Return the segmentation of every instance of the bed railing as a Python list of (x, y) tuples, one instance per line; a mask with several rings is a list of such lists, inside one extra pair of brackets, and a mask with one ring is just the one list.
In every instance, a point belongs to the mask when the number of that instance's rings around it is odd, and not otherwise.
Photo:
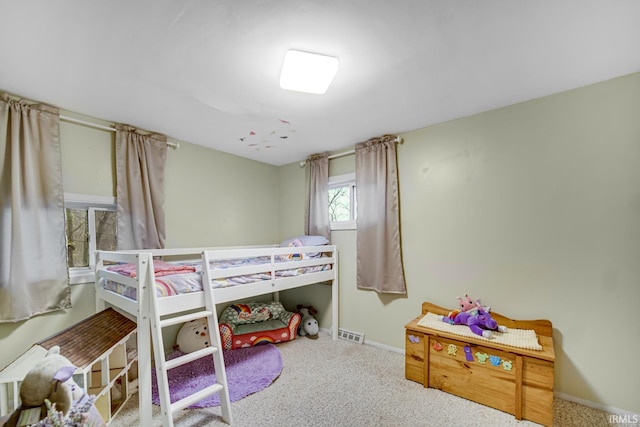
[[(149, 268), (154, 259), (159, 257), (168, 262), (187, 259), (202, 262), (203, 277), (212, 281), (250, 273), (266, 273), (267, 278), (261, 281), (233, 286), (215, 288), (213, 293), (216, 305), (259, 295), (273, 293), (277, 300), (277, 292), (315, 283), (330, 282), (332, 296), (331, 333), (334, 340), (338, 337), (338, 255), (336, 246), (329, 245), (318, 247), (287, 247), (265, 246), (218, 248), (194, 248), (132, 251), (96, 251), (96, 306), (99, 311), (108, 303), (136, 318), (138, 323), (139, 377), (140, 393), (140, 408), (146, 408), (150, 399), (151, 369), (150, 332), (151, 298), (147, 292), (155, 292), (154, 268)], [(164, 298), (155, 298), (155, 312), (162, 316), (171, 316), (183, 311), (196, 309), (205, 305), (204, 292), (193, 292)], [(213, 260), (235, 259), (252, 256), (266, 256), (265, 262), (254, 265), (233, 266), (225, 269), (211, 269), (208, 264)], [(102, 288), (103, 282), (108, 280), (122, 285), (131, 286), (137, 290), (137, 301)], [(137, 274), (135, 278), (122, 275), (108, 270), (109, 263), (135, 263)], [(294, 276), (279, 277), (282, 270), (329, 265), (330, 269), (321, 268), (316, 272)], [(141, 411), (140, 418), (141, 425), (150, 425), (152, 417), (150, 407)], [(323, 254), (317, 258), (311, 255)]]

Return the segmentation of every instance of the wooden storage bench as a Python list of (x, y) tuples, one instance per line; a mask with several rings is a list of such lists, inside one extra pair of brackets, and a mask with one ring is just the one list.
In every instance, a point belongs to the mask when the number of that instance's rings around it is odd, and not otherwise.
[[(547, 426), (553, 425), (553, 392), (555, 355), (552, 336), (552, 323), (547, 320), (519, 321), (510, 319), (493, 312), (492, 316), (498, 323), (509, 328), (535, 330), (541, 350), (531, 350), (503, 345), (479, 338), (462, 336), (418, 325), (419, 321), (428, 313), (447, 315), (450, 310), (425, 302), (422, 306), (422, 314), (406, 325), (405, 350), (405, 375), (407, 379), (421, 383), (426, 387), (436, 388), (514, 415), (517, 420), (525, 419)], [(491, 356), (491, 360), (480, 360), (476, 353)], [(467, 358), (469, 352), (473, 360)]]

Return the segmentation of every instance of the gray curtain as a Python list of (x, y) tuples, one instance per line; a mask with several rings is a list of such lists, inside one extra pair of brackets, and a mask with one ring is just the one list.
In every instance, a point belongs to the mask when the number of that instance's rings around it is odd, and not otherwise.
[(59, 114), (56, 108), (14, 99), (3, 93), (0, 100), (0, 322), (20, 321), (44, 313), (71, 308), (70, 291), (68, 280), (64, 209), (59, 131)]
[(167, 152), (167, 139), (164, 135), (141, 133), (131, 126), (123, 125), (116, 125), (116, 166), (117, 244), (119, 250), (134, 249), (159, 249), (165, 247), (164, 179), (165, 164)]
[(329, 153), (313, 154), (306, 160), (307, 176), (307, 202), (305, 212), (305, 234), (310, 235), (320, 235), (325, 237), (330, 240), (330, 234), (328, 189), (329, 159)]
[(406, 294), (406, 290), (401, 253), (398, 179), (397, 168), (396, 145), (397, 137), (389, 135), (358, 144), (355, 149), (356, 163), (357, 212), (357, 288), (362, 289), (370, 289), (379, 293)]

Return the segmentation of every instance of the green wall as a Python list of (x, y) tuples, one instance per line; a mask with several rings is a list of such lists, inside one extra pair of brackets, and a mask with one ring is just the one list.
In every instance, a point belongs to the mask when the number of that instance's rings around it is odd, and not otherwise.
[(187, 247), (271, 244), (279, 240), (278, 222), (279, 208), (278, 168), (273, 166), (190, 144), (181, 143), (180, 149), (174, 151), (170, 149), (168, 154), (165, 209), (167, 217), (167, 247)]
[[(404, 143), (398, 147), (404, 265), (408, 296), (388, 296), (355, 289), (356, 231), (333, 231), (332, 240), (340, 249), (340, 327), (366, 334), (364, 340), (400, 349), (404, 346), (404, 325), (418, 314), (423, 300), (453, 308), (456, 297), (467, 292), (512, 319), (545, 318), (553, 321), (556, 357), (555, 389), (559, 396), (639, 413), (640, 374), (635, 367), (635, 357), (640, 351), (633, 306), (640, 298), (640, 136), (640, 73), (403, 134)], [(178, 150), (168, 152), (166, 195), (168, 247), (273, 243), (304, 231), (305, 174), (298, 162), (278, 168), (185, 143)], [(62, 123), (64, 185), (67, 192), (113, 195), (112, 133)], [(88, 316), (93, 310), (93, 288), (89, 285), (72, 286), (73, 309), (14, 324), (0, 324), (0, 366), (6, 365), (36, 341)], [(330, 327), (331, 291), (327, 285), (314, 285), (282, 294), (284, 305), (310, 304), (318, 308), (321, 327)], [(331, 160), (331, 175), (354, 171), (353, 156)]]
[[(634, 367), (640, 350), (640, 337), (633, 317), (640, 295), (640, 140), (640, 73), (512, 106), (402, 134), (404, 143), (398, 147), (403, 258), (408, 290), (407, 297), (381, 295), (355, 289), (356, 232), (334, 230), (331, 241), (340, 248), (340, 328), (365, 333), (365, 341), (404, 349), (404, 325), (419, 314), (423, 300), (454, 309), (457, 297), (467, 293), (508, 317), (519, 319), (547, 318), (553, 322), (556, 357), (555, 391), (559, 396), (593, 403), (597, 406), (640, 412), (640, 372)], [(327, 307), (331, 296), (317, 292), (288, 294), (282, 300)], [(330, 174), (340, 174), (355, 170), (345, 165), (347, 157), (331, 161)], [(331, 322), (327, 312), (320, 312), (321, 327), (328, 328)], [(286, 222), (288, 213), (283, 211), (281, 220)], [(291, 219), (301, 212), (291, 211)]]
[[(278, 167), (261, 163), (182, 142), (178, 150), (168, 149), (165, 179), (165, 203), (167, 236), (166, 247), (230, 246), (234, 245), (269, 244), (279, 241), (278, 221), (279, 209)], [(115, 197), (114, 136), (112, 132), (69, 123), (60, 122), (63, 182), (65, 192)], [(72, 309), (35, 317), (26, 321), (14, 323), (0, 323), (0, 367), (5, 367), (36, 342), (82, 320), (95, 312), (95, 294), (92, 284), (72, 285)], [(102, 124), (106, 123), (76, 114), (64, 112), (68, 115)], [(171, 346), (175, 341), (168, 337), (167, 346)]]
[[(632, 367), (640, 348), (635, 322), (618, 321), (620, 313), (632, 313), (640, 295), (640, 198), (640, 119), (640, 74), (633, 75), (408, 133), (399, 154), (402, 207), (403, 246), (406, 274), (410, 289), (410, 305), (417, 314), (419, 301), (427, 300), (453, 308), (455, 297), (466, 292), (511, 318), (545, 318), (553, 321), (556, 350), (556, 392), (640, 413), (640, 372)], [(384, 335), (373, 331), (372, 339), (382, 340)], [(397, 338), (392, 344), (401, 345)]]

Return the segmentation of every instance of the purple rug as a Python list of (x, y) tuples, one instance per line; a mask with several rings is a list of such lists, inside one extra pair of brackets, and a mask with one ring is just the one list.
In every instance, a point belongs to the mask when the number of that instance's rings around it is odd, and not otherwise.
[[(228, 350), (223, 352), (230, 398), (231, 403), (266, 388), (280, 375), (283, 366), (280, 351), (272, 344), (262, 344), (254, 347), (250, 347), (234, 350)], [(168, 371), (169, 387), (172, 402), (177, 401), (215, 382), (215, 373), (212, 357), (209, 355), (196, 360), (188, 364), (177, 367)], [(188, 408), (198, 408), (216, 406), (220, 405), (219, 394), (217, 393), (196, 403)], [(160, 405), (155, 369), (152, 369), (152, 403)], [(182, 352), (176, 351), (167, 356), (167, 360), (180, 356)]]

